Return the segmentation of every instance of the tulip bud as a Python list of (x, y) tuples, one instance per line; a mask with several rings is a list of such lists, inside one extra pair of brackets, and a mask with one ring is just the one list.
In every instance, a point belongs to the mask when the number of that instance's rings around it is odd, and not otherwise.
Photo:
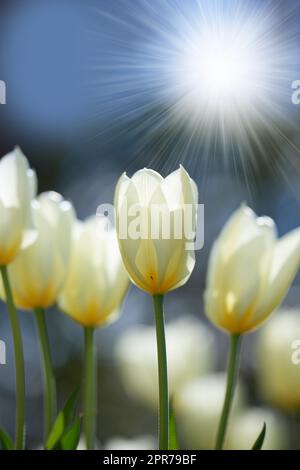
[(205, 306), (206, 314), (213, 323), (228, 332), (236, 334), (248, 332), (256, 328), (279, 306), (286, 294), (299, 268), (300, 262), (300, 229), (296, 229), (279, 239), (277, 237), (274, 222), (266, 217), (257, 217), (250, 208), (243, 206), (234, 213), (225, 226), (214, 245), (210, 256), (205, 296)]
[(286, 449), (287, 443), (286, 433), (287, 434), (283, 420), (275, 413), (270, 410), (262, 408), (248, 408), (250, 409), (243, 410), (236, 416), (234, 418), (228, 431), (228, 444), (227, 448), (231, 450), (250, 450), (258, 437), (262, 429), (264, 423), (266, 423), (266, 432), (262, 450), (282, 450)]
[(300, 408), (300, 364), (295, 354), (295, 361), (293, 354), (297, 352), (294, 346), (298, 344), (298, 352), (300, 342), (300, 318), (299, 311), (282, 311), (271, 320), (262, 330), (259, 337), (256, 360), (258, 377), (258, 384), (263, 398), (273, 405), (285, 410), (293, 410), (297, 412)]
[(117, 231), (120, 249), (124, 264), (131, 279), (137, 286), (151, 294), (163, 294), (185, 284), (192, 272), (195, 262), (193, 247), (193, 241), (195, 233), (196, 213), (198, 198), (198, 193), (196, 185), (181, 165), (180, 168), (165, 178), (153, 170), (145, 169), (139, 171), (129, 178), (123, 173), (116, 187), (115, 200)]
[[(166, 331), (168, 366), (170, 396), (172, 396), (188, 382), (209, 372), (213, 369), (215, 361), (215, 350), (212, 335), (204, 325), (190, 317), (178, 319), (167, 324)], [(125, 331), (118, 342), (116, 349), (116, 358), (122, 381), (128, 394), (133, 398), (155, 410), (158, 405), (158, 375), (155, 328), (143, 325)]]
[(117, 315), (129, 286), (129, 280), (123, 265), (118, 246), (115, 230), (107, 228), (105, 222), (94, 217), (84, 222), (77, 221), (74, 225), (72, 237), (70, 262), (66, 280), (59, 298), (59, 305), (63, 311), (83, 326), (96, 327), (113, 321)]
[(40, 194), (32, 204), (32, 216), (37, 233), (37, 238), (31, 245), (21, 249), (18, 255), (9, 267), (9, 274), (15, 302), (18, 307), (26, 309), (30, 309), (40, 307), (46, 308), (54, 304), (56, 300), (65, 278), (67, 266), (69, 259), (69, 251), (71, 235), (71, 228), (74, 216), (73, 208), (71, 204), (63, 199), (59, 194), (52, 192)]
[(31, 202), (36, 193), (36, 176), (34, 171), (29, 168), (28, 161), (19, 148), (16, 148), (0, 160), (0, 264), (1, 266), (8, 265), (15, 257), (21, 247), (27, 246), (32, 243), (36, 235), (32, 225), (30, 208)]

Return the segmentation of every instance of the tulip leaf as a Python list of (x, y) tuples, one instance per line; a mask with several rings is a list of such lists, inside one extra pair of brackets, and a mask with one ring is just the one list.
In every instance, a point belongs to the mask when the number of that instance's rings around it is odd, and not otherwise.
[(75, 412), (78, 403), (79, 397), (79, 387), (77, 387), (74, 392), (70, 395), (63, 408), (58, 415), (55, 421), (46, 443), (46, 449), (51, 450), (61, 448), (60, 439), (64, 436), (66, 432), (72, 425), (74, 420)]
[(1, 428), (0, 429), (0, 446), (1, 450), (13, 450), (14, 448), (14, 444), (10, 436)]
[(170, 432), (169, 441), (169, 449), (172, 450), (179, 450), (178, 435), (177, 437), (176, 421), (174, 411), (173, 402), (174, 401), (170, 400), (170, 409), (169, 428), (169, 434)]
[(80, 439), (81, 427), (81, 421), (79, 417), (75, 419), (75, 420), (71, 426), (63, 436), (61, 437), (60, 442), (60, 446), (61, 450), (76, 450), (77, 447)]
[(266, 423), (264, 422), (262, 429), (260, 433), (252, 447), (252, 450), (261, 450), (265, 439), (266, 431)]

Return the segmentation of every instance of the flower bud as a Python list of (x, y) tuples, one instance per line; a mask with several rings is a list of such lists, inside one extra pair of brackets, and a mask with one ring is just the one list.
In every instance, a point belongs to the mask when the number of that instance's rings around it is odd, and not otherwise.
[(198, 198), (198, 193), (196, 185), (182, 166), (178, 170), (172, 173), (164, 179), (160, 174), (152, 170), (146, 169), (140, 170), (129, 179), (124, 173), (116, 186), (115, 201), (118, 240), (125, 267), (133, 283), (150, 294), (163, 294), (185, 284), (192, 272), (195, 262), (193, 243), (195, 233), (196, 213)]
[(244, 333), (259, 327), (283, 300), (299, 268), (300, 262), (300, 229), (296, 229), (279, 239), (277, 238), (274, 222), (266, 217), (257, 217), (250, 208), (243, 206), (231, 216), (214, 245), (210, 256), (205, 296), (205, 308), (207, 316), (214, 324), (231, 333)]
[(71, 235), (71, 229), (74, 217), (74, 211), (72, 205), (68, 202), (64, 200), (60, 194), (53, 192), (43, 193), (32, 203), (32, 217), (36, 228), (37, 236), (34, 242), (30, 245), (21, 249), (18, 255), (15, 259), (9, 266), (9, 274), (15, 302), (18, 307), (26, 309), (41, 307), (46, 308), (54, 304), (65, 279), (69, 258)]
[(106, 227), (105, 223), (94, 217), (84, 222), (77, 221), (73, 227), (70, 261), (66, 280), (59, 298), (59, 305), (63, 311), (83, 326), (99, 326), (111, 322), (117, 315), (129, 286), (129, 280), (123, 265), (118, 246), (115, 230)]

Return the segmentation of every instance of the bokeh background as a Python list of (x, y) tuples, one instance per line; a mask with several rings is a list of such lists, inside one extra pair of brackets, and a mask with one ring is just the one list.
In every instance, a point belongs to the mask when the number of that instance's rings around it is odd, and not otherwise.
[[(260, 15), (273, 15), (276, 19), (275, 35), (290, 54), (280, 86), (274, 91), (280, 107), (275, 130), (269, 131), (267, 125), (256, 130), (260, 144), (248, 142), (242, 150), (242, 165), (237, 158), (237, 152), (224, 158), (220, 141), (212, 148), (213, 139), (188, 141), (188, 132), (167, 116), (167, 104), (161, 97), (165, 83), (154, 63), (155, 51), (169, 30), (169, 11), (195, 7), (196, 0), (154, 0), (150, 2), (143, 0), (43, 0), (2, 0), (0, 4), (0, 79), (7, 83), (7, 104), (0, 106), (0, 154), (4, 155), (18, 143), (36, 170), (39, 178), (39, 191), (56, 190), (73, 201), (79, 218), (94, 214), (99, 204), (113, 202), (114, 185), (122, 171), (130, 173), (146, 165), (166, 174), (175, 169), (181, 161), (199, 185), (200, 199), (205, 205), (205, 247), (198, 252), (195, 271), (186, 286), (166, 297), (166, 317), (168, 322), (189, 320), (177, 324), (173, 354), (174, 370), (181, 360), (191, 372), (191, 377), (180, 377), (180, 391), (195, 377), (225, 370), (227, 337), (206, 323), (202, 300), (209, 253), (213, 242), (230, 213), (243, 202), (247, 202), (258, 214), (266, 214), (275, 219), (280, 235), (300, 225), (300, 132), (300, 108), (291, 103), (291, 82), (300, 78), (300, 12), (298, 0), (242, 1), (222, 1), (223, 6), (248, 5)], [(120, 320), (97, 333), (99, 394), (98, 433), (99, 446), (129, 446), (121, 440), (140, 438), (139, 446), (153, 446), (157, 424), (155, 407), (135, 391), (135, 386), (126, 386), (126, 348), (130, 364), (134, 337), (120, 355), (120, 339), (133, 328), (153, 325), (152, 305), (146, 294), (133, 287), (127, 296)], [(54, 308), (47, 313), (50, 336), (61, 404), (81, 378), (82, 330)], [(42, 443), (42, 384), (38, 346), (31, 312), (20, 312), (25, 348), (27, 388), (27, 434), (29, 447), (36, 448)], [(258, 332), (245, 338), (242, 357), (242, 378), (247, 397), (247, 407), (273, 407), (287, 431), (274, 446), (300, 448), (300, 427), (297, 420), (297, 409), (283, 412), (280, 405), (273, 406), (257, 385), (258, 356), (257, 351)], [(0, 366), (0, 422), (12, 435), (14, 424), (14, 376), (12, 340), (4, 304), (0, 305), (0, 336), (7, 344), (7, 366)], [(201, 440), (200, 409), (199, 420), (188, 427), (182, 425), (182, 439), (185, 446), (205, 446)], [(190, 332), (191, 322), (196, 322), (195, 330), (204, 323), (208, 330), (199, 329), (199, 342), (209, 341), (209, 354), (201, 358), (197, 337), (192, 341), (188, 352), (185, 343)], [(298, 310), (298, 327), (300, 322), (300, 292), (298, 275), (284, 305)], [(145, 355), (145, 368), (140, 371), (141, 380), (150, 376), (147, 363), (156, 355), (150, 343), (150, 352), (142, 347), (141, 356)], [(282, 372), (278, 361), (270, 359), (269, 367), (280, 377)], [(199, 392), (183, 394), (179, 399), (190, 403)], [(193, 370), (193, 361), (202, 363), (204, 357), (208, 366)], [(209, 407), (211, 393), (208, 388), (204, 400), (205, 408)], [(251, 151), (255, 156), (255, 166), (247, 159)], [(185, 406), (179, 403), (178, 413), (185, 413)], [(276, 53), (285, 55), (285, 48), (278, 48)]]

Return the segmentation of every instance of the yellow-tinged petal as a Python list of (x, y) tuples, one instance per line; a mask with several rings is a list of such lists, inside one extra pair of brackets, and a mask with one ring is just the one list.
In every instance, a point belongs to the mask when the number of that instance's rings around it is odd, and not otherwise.
[(253, 320), (263, 321), (273, 310), (281, 304), (300, 266), (300, 229), (296, 229), (281, 238), (276, 245), (273, 252), (270, 268), (268, 275), (264, 292), (256, 309), (256, 313)]

